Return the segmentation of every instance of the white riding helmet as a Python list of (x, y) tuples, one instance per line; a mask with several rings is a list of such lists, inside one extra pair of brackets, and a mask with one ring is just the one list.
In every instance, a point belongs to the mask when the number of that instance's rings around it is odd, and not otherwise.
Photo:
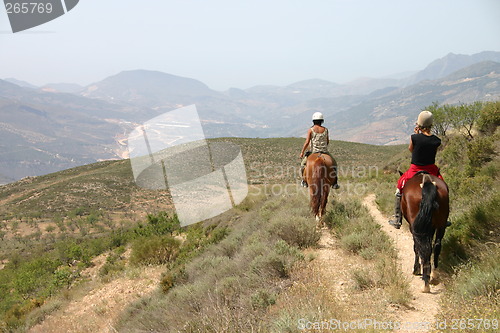
[(424, 110), (419, 115), (417, 121), (417, 125), (421, 127), (428, 128), (432, 126), (433, 122), (433, 115), (430, 111)]
[(319, 112), (315, 112), (312, 116), (312, 120), (314, 121), (315, 120), (324, 120), (323, 114)]

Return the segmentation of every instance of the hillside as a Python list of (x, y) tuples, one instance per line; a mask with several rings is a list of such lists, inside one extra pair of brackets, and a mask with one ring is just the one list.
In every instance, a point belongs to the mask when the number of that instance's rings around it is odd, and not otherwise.
[[(168, 191), (154, 191), (141, 189), (134, 184), (129, 160), (99, 162), (38, 177), (29, 177), (0, 187), (0, 239), (0, 280), (6, 278), (10, 281), (17, 281), (10, 275), (11, 269), (17, 269), (10, 264), (18, 260), (22, 262), (33, 260), (43, 253), (49, 255), (50, 260), (74, 260), (81, 262), (78, 267), (88, 267), (90, 259), (103, 253), (133, 236), (143, 232), (143, 227), (138, 227), (146, 218), (148, 214), (159, 214), (162, 210), (172, 214), (173, 208)], [(298, 189), (297, 174), (300, 162), (298, 155), (304, 142), (302, 138), (250, 139), (228, 138), (218, 140), (229, 141), (239, 145), (242, 150), (251, 191), (257, 190), (259, 201), (273, 194), (282, 184), (291, 183)], [(330, 150), (337, 158), (346, 192), (352, 190), (352, 181), (361, 177), (376, 177), (386, 162), (403, 148), (396, 146), (387, 147), (337, 141), (332, 141)], [(37, 272), (39, 278), (49, 282), (49, 288), (43, 286), (47, 283), (33, 279), (37, 286), (11, 294), (7, 303), (0, 302), (0, 312), (4, 313), (15, 304), (24, 304), (23, 297), (27, 297), (44, 299), (55, 292), (51, 287), (51, 272)], [(224, 214), (208, 223), (225, 219)], [(65, 252), (75, 246), (75, 252)], [(245, 211), (246, 203), (238, 209)], [(99, 281), (101, 275), (94, 273)], [(24, 307), (20, 315), (27, 311)]]
[(486, 51), (471, 55), (456, 54), (450, 53), (444, 57), (431, 62), (426, 68), (407, 79), (406, 85), (417, 83), (424, 80), (433, 80), (445, 77), (457, 71), (480, 62), (489, 61), (500, 62), (500, 52)]
[[(114, 103), (126, 102), (135, 105), (150, 107), (160, 107), (165, 106), (172, 107), (172, 101), (182, 105), (182, 101), (191, 98), (196, 99), (211, 96), (216, 96), (217, 93), (201, 82), (196, 80), (155, 71), (137, 70), (134, 71), (125, 71), (90, 85), (80, 92), (81, 95), (89, 98), (102, 99)], [(193, 104), (196, 101), (191, 101), (187, 103)]]
[[(307, 207), (307, 190), (298, 186), (298, 155), (304, 138), (249, 139), (227, 138), (210, 141), (231, 141), (242, 149), (251, 193), (243, 203), (219, 216), (183, 229), (178, 228), (168, 192), (143, 190), (134, 185), (129, 160), (101, 162), (0, 186), (1, 245), (0, 252), (0, 325), (1, 329), (42, 332), (60, 329), (71, 332), (92, 331), (200, 331), (213, 330), (246, 331), (249, 326), (260, 332), (297, 331), (298, 320), (322, 321), (326, 316), (347, 322), (367, 317), (381, 321), (412, 321), (474, 316), (484, 311), (490, 318), (496, 318), (498, 294), (489, 292), (498, 285), (494, 246), (498, 241), (497, 209), (498, 159), (493, 151), (498, 148), (498, 131), (477, 136), (471, 143), (461, 136), (451, 137), (439, 156), (444, 175), (452, 191), (452, 227), (445, 238), (441, 264), (448, 282), (439, 286), (439, 295), (429, 293), (435, 308), (429, 312), (411, 284), (421, 287), (420, 279), (402, 271), (394, 244), (361, 203), (369, 197), (372, 209), (390, 213), (397, 169), (409, 159), (406, 145), (378, 146), (338, 141), (331, 142), (331, 151), (339, 163), (341, 189), (331, 195), (326, 222), (330, 229), (318, 231)], [(497, 147), (485, 154), (474, 155), (475, 147)], [(459, 270), (465, 262), (475, 269)], [(411, 262), (412, 253), (406, 253), (405, 263)], [(482, 199), (473, 203), (472, 194)], [(439, 307), (439, 297), (446, 306)], [(461, 293), (464, 287), (471, 293)], [(384, 224), (387, 216), (379, 218)]]
[(432, 81), (426, 81), (401, 89), (394, 89), (368, 100), (364, 101), (353, 107), (334, 116), (336, 123), (335, 129), (353, 141), (361, 141), (376, 144), (404, 143), (406, 139), (403, 133), (408, 133), (413, 127), (416, 117), (423, 107), (430, 105), (436, 101), (446, 104), (470, 103), (474, 101), (495, 101), (500, 99), (500, 63), (487, 61), (475, 64), (455, 72), (443, 78)]
[(116, 142), (117, 138), (124, 130), (124, 125), (119, 121), (124, 115), (124, 108), (114, 107), (107, 103), (97, 100), (90, 100), (72, 94), (52, 93), (25, 88), (0, 80), (0, 134), (3, 139), (0, 149), (0, 172), (5, 178), (16, 180), (23, 177), (44, 174), (104, 159), (119, 158), (119, 148)]
[(433, 75), (425, 75), (410, 84), (405, 84), (403, 79), (362, 78), (345, 84), (340, 84), (320, 79), (309, 79), (282, 86), (258, 86), (243, 90), (234, 88), (224, 92), (217, 92), (198, 80), (155, 71), (141, 70), (125, 71), (96, 82), (77, 92), (78, 86), (67, 84), (50, 84), (38, 88), (14, 79), (0, 80), (0, 134), (5, 140), (0, 146), (0, 184), (27, 176), (35, 176), (103, 160), (117, 159), (126, 156), (126, 136), (137, 126), (159, 115), (187, 105), (195, 104), (202, 122), (205, 136), (209, 138), (228, 137), (294, 137), (303, 136), (314, 111), (324, 112), (333, 139), (383, 145), (405, 143), (407, 130), (411, 130), (414, 119), (420, 108), (435, 102), (455, 104), (476, 101), (496, 100), (500, 98), (498, 52), (486, 52), (479, 55), (448, 57), (431, 66)]
[[(66, 216), (71, 212), (83, 207), (87, 214), (91, 211), (102, 209), (107, 212), (137, 212), (142, 216), (147, 212), (172, 208), (168, 192), (143, 190), (134, 184), (129, 160), (100, 162), (70, 169), (43, 176), (26, 178), (20, 181), (0, 186), (0, 216), (2, 220), (21, 219), (37, 216), (42, 219), (51, 219), (57, 216)], [(304, 142), (301, 138), (252, 139), (225, 138), (211, 140), (211, 142), (228, 141), (239, 145), (243, 154), (249, 184), (268, 184), (299, 181), (297, 174), (300, 163), (298, 156)], [(338, 141), (332, 141), (330, 150), (337, 160), (344, 176), (351, 177), (358, 172), (366, 172), (372, 166), (371, 172), (381, 171), (385, 162), (402, 149), (400, 146), (372, 146), (364, 144)], [(92, 196), (87, 195), (88, 190), (92, 190)]]

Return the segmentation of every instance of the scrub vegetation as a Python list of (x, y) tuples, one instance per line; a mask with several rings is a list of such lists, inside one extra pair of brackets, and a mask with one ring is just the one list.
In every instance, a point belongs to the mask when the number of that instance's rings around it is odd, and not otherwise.
[[(133, 298), (132, 304), (124, 304), (114, 318), (113, 327), (119, 331), (226, 331), (297, 332), (300, 318), (354, 320), (365, 314), (381, 320), (391, 318), (390, 307), (405, 307), (411, 297), (406, 281), (401, 277), (392, 244), (360, 203), (367, 194), (375, 192), (380, 210), (388, 216), (393, 212), (393, 195), (399, 170), (404, 171), (409, 165), (410, 156), (406, 146), (375, 146), (332, 140), (330, 150), (338, 161), (341, 188), (330, 201), (326, 218), (328, 231), (318, 231), (308, 209), (306, 190), (298, 187), (299, 151), (304, 138), (252, 139), (222, 138), (216, 141), (229, 141), (242, 147), (251, 193), (240, 205), (219, 216), (185, 228), (180, 228), (168, 191), (143, 190), (135, 185), (128, 160), (100, 162), (44, 176), (27, 178), (0, 187), (0, 327), (3, 331), (22, 332), (40, 323), (97, 288), (127, 279), (133, 282), (154, 266), (164, 273), (155, 280), (153, 292)], [(456, 106), (434, 104), (425, 108), (434, 112), (443, 143), (438, 155), (437, 163), (450, 188), (452, 226), (446, 230), (440, 264), (446, 273), (445, 290), (438, 319), (455, 318), (499, 319), (499, 249), (499, 195), (500, 101)], [(338, 256), (338, 263), (325, 273), (319, 266), (325, 233), (333, 239), (332, 249)], [(106, 304), (92, 310), (98, 315), (108, 316)], [(325, 293), (325, 282), (335, 286), (330, 293)], [(93, 269), (95, 277), (88, 276)]]

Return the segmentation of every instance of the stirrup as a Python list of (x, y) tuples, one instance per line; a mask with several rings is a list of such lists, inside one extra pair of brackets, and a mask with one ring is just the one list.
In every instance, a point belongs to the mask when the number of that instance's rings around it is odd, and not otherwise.
[(304, 179), (303, 181), (302, 179), (301, 184), (302, 187), (306, 187), (307, 189), (308, 185), (307, 183)]

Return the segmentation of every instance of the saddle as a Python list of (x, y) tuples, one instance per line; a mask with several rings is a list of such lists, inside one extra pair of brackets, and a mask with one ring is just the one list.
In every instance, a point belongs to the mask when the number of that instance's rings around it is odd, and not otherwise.
[[(314, 154), (310, 151), (306, 151), (308, 152), (305, 152), (304, 156), (307, 157), (311, 155), (312, 154)], [(320, 154), (317, 156), (322, 156), (320, 155), (325, 154), (325, 152), (316, 152), (316, 154)]]

